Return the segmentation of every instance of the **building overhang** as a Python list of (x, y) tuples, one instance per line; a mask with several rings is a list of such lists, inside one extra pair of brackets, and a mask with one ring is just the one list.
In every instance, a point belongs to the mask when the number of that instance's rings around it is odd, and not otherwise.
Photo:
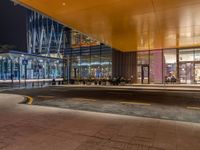
[(109, 0), (105, 1), (99, 0), (30, 0), (12, 0), (18, 3), (32, 9), (42, 13), (67, 26), (77, 30), (99, 41), (122, 51), (129, 51), (159, 49), (169, 48), (190, 47), (195, 47), (200, 46), (200, 0)]

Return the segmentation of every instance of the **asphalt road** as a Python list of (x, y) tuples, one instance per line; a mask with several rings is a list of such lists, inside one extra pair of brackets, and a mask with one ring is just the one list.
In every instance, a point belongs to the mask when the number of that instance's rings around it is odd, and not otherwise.
[(24, 95), (29, 96), (33, 98), (33, 105), (39, 105), (53, 107), (58, 107), (66, 109), (82, 110), (99, 112), (126, 115), (144, 117), (163, 119), (180, 121), (195, 122), (200, 123), (200, 92), (184, 91), (170, 91), (158, 90), (124, 89), (115, 88), (93, 87), (83, 87), (51, 86), (51, 87), (28, 89), (21, 89), (17, 90), (5, 91), (2, 93), (8, 93)]

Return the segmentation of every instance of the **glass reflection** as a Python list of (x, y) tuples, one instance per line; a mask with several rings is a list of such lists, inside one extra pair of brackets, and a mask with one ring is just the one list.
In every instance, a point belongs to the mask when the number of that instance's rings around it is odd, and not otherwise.
[(163, 63), (164, 63), (163, 67), (164, 65), (164, 72), (165, 82), (169, 82), (173, 81), (171, 79), (173, 78), (177, 79), (177, 56), (176, 49), (172, 49), (170, 50), (164, 50), (163, 55), (164, 53)]
[(162, 51), (160, 50), (156, 50), (158, 51), (151, 51), (150, 54), (150, 82), (153, 83), (162, 83), (163, 79), (162, 70)]

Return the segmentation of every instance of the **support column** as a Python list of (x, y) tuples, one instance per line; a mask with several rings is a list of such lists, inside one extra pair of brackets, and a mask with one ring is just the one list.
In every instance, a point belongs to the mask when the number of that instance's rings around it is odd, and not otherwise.
[(179, 49), (176, 49), (176, 54), (177, 58), (176, 56), (177, 62), (177, 67), (176, 65), (177, 75), (177, 83), (180, 83), (180, 78), (179, 65)]
[(133, 82), (136, 83), (137, 81), (137, 52), (123, 52), (125, 53), (118, 51), (114, 50), (113, 53), (113, 68), (112, 66), (113, 70), (113, 76), (118, 76), (122, 77), (126, 79), (131, 79), (132, 77)]

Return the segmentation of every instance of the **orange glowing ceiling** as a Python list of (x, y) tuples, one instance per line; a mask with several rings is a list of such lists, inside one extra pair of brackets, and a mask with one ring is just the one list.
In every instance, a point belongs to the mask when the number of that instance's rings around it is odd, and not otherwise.
[(200, 46), (200, 0), (13, 0), (27, 7), (38, 11), (50, 17), (67, 26), (68, 26), (88, 35), (101, 42), (109, 45), (122, 51), (144, 50), (149, 49), (171, 48), (180, 47), (189, 47)]

